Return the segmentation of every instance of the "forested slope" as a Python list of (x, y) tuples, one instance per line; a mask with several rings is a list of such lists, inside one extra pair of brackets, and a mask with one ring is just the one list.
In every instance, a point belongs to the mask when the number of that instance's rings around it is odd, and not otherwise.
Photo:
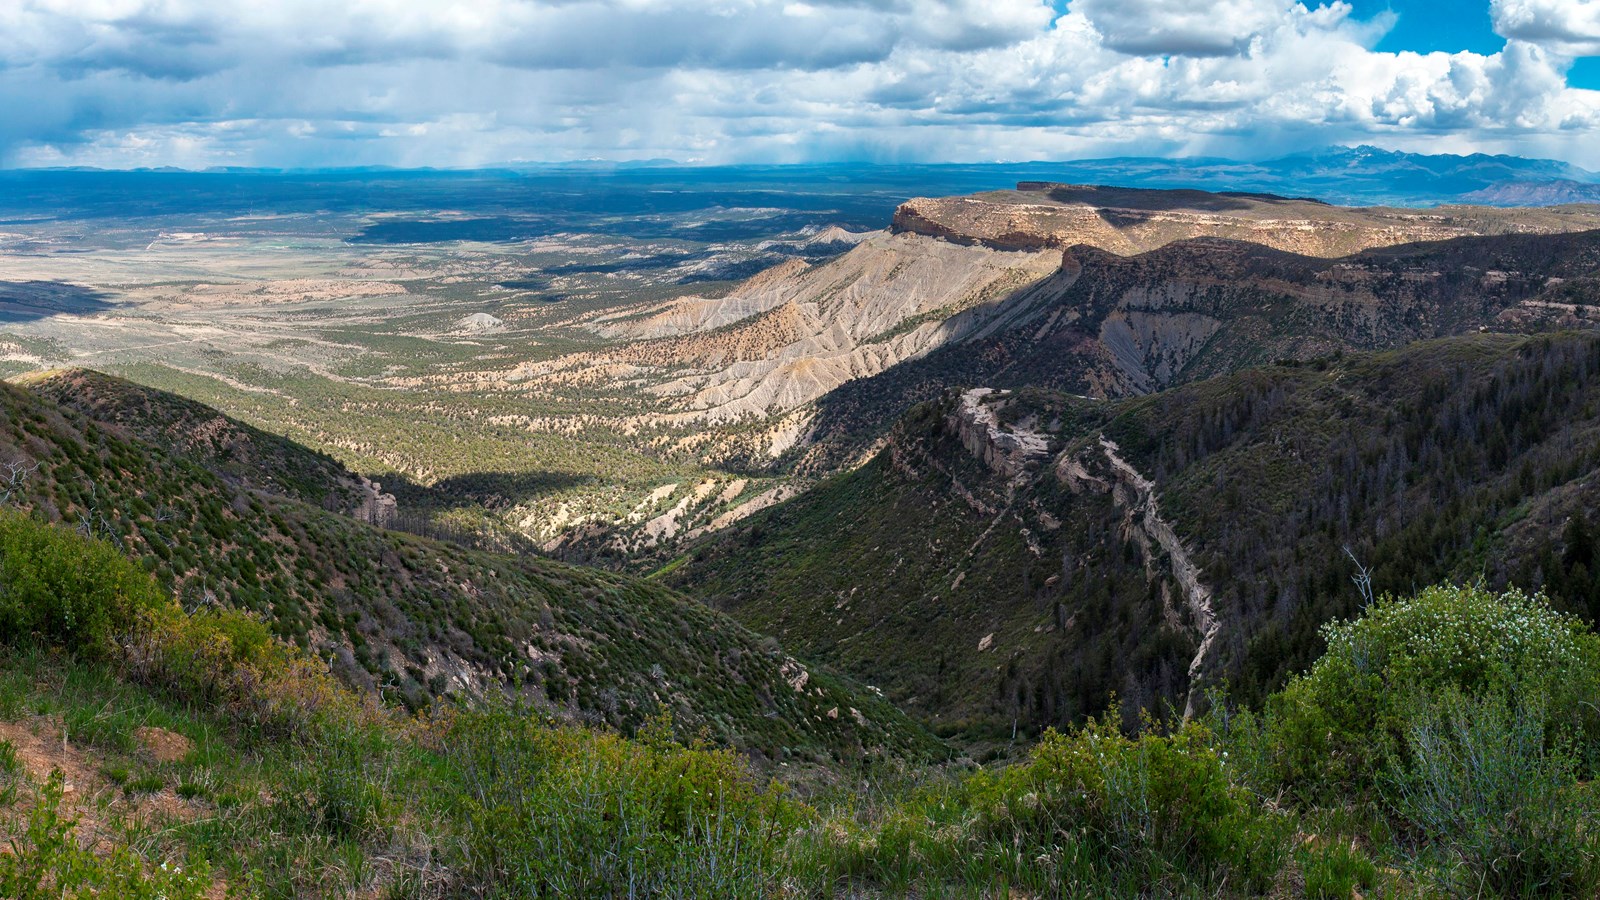
[(1446, 579), (1546, 589), (1556, 605), (1591, 620), (1600, 613), (1591, 510), (1600, 504), (1600, 335), (1571, 333), (1539, 336), (1479, 335), (1423, 343), (1380, 354), (1336, 354), (1304, 363), (1267, 366), (1114, 403), (1040, 391), (989, 394), (967, 404), (954, 392), (905, 416), (878, 458), (693, 549), (669, 578), (760, 630), (885, 688), (891, 698), (948, 725), (1064, 724), (1105, 708), (1114, 691), (1131, 707), (1184, 709), (1198, 683), (1258, 699), (1321, 652), (1320, 625), (1360, 609), (1356, 561), (1370, 569), (1375, 591), (1408, 592)]

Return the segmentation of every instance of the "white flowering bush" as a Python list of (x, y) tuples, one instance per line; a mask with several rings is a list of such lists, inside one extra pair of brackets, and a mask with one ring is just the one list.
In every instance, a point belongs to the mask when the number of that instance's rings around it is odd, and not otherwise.
[(1515, 589), (1497, 594), (1479, 588), (1441, 586), (1430, 588), (1412, 598), (1379, 600), (1355, 621), (1330, 623), (1322, 630), (1329, 649), (1313, 669), (1311, 678), (1340, 683), (1376, 674), (1387, 687), (1452, 686), (1466, 691), (1508, 685), (1531, 675), (1592, 675), (1596, 659), (1596, 639), (1579, 620), (1556, 613), (1540, 597), (1531, 597)]
[(1478, 587), (1436, 586), (1408, 598), (1382, 597), (1355, 620), (1328, 624), (1323, 631), (1329, 649), (1307, 674), (1295, 679), (1269, 702), (1268, 731), (1278, 777), (1312, 795), (1345, 788), (1367, 789), (1383, 761), (1395, 751), (1417, 697), (1449, 690), (1472, 696), (1505, 696), (1515, 703), (1533, 697), (1546, 709), (1552, 728), (1600, 737), (1600, 640), (1579, 621), (1552, 610), (1542, 598), (1513, 590), (1497, 593)]

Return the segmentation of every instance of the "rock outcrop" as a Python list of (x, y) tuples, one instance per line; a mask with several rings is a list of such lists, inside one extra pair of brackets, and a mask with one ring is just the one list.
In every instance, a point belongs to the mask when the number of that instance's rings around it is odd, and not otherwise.
[(1030, 466), (1047, 455), (1049, 441), (1046, 435), (1027, 428), (1002, 426), (996, 410), (1009, 392), (976, 387), (963, 393), (948, 416), (947, 424), (965, 448), (992, 470), (1006, 478), (1014, 480), (1025, 476)]
[(461, 317), (455, 324), (455, 330), (462, 333), (479, 334), (498, 332), (504, 330), (504, 324), (501, 319), (488, 313), (478, 312)]

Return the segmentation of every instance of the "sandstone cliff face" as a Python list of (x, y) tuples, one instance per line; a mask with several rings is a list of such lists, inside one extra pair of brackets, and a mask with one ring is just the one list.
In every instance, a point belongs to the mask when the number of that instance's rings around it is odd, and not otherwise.
[(960, 244), (988, 246), (1003, 249), (1061, 249), (1078, 244), (1087, 244), (1124, 254), (1137, 252), (1142, 248), (1109, 224), (1091, 207), (1063, 207), (1017, 203), (996, 203), (986, 198), (916, 198), (898, 206), (892, 221), (894, 231), (939, 238)]
[(355, 486), (359, 491), (360, 503), (349, 513), (358, 519), (380, 527), (391, 527), (398, 516), (398, 507), (397, 498), (391, 493), (383, 492), (380, 483), (359, 475), (353, 475)]
[(963, 243), (1010, 249), (1065, 248), (1082, 244), (1125, 255), (1148, 251), (1172, 242), (1206, 237), (1243, 241), (1308, 256), (1337, 257), (1376, 247), (1477, 235), (1568, 232), (1600, 227), (1600, 207), (1497, 209), (1485, 207), (1444, 207), (1429, 210), (1337, 207), (1315, 201), (1256, 194), (1215, 194), (1199, 191), (1163, 191), (1025, 182), (1015, 190), (965, 197), (912, 199), (896, 210), (893, 229)]
[(963, 393), (947, 418), (947, 426), (967, 450), (1002, 477), (1013, 480), (1024, 477), (1030, 465), (1044, 457), (1048, 450), (1048, 436), (1028, 428), (1002, 426), (996, 413), (1008, 392), (984, 388), (974, 388)]

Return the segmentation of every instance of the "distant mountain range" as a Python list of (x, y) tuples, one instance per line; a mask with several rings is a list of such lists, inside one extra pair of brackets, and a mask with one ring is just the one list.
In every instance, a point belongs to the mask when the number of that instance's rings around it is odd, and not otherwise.
[[(1395, 203), (1405, 205), (1429, 205), (1454, 202), (1488, 203), (1494, 205), (1538, 205), (1569, 200), (1515, 199), (1515, 194), (1468, 196), (1498, 190), (1512, 184), (1529, 185), (1563, 182), (1588, 185), (1600, 183), (1600, 175), (1560, 161), (1531, 159), (1502, 155), (1427, 155), (1389, 151), (1367, 145), (1353, 148), (1333, 148), (1290, 155), (1278, 159), (1248, 163), (1219, 158), (1172, 160), (1129, 158), (1088, 161), (1064, 167), (1074, 180), (1148, 187), (1196, 187), (1211, 190), (1241, 190), (1262, 191), (1347, 204)], [(1079, 177), (1078, 171), (1095, 178)]]
[[(972, 192), (1015, 181), (1041, 180), (1140, 187), (1266, 192), (1351, 205), (1385, 204), (1427, 206), (1460, 202), (1515, 207), (1600, 200), (1600, 174), (1561, 161), (1500, 155), (1417, 154), (1365, 146), (1324, 148), (1261, 161), (1244, 161), (1219, 157), (1120, 157), (1084, 160), (1001, 163), (895, 164), (848, 162), (789, 165), (689, 165), (661, 159), (641, 161), (587, 160), (545, 163), (509, 163), (470, 170), (373, 166), (313, 168), (216, 167), (199, 173), (235, 177), (414, 177), (561, 178), (580, 173), (590, 179), (660, 183), (663, 187), (720, 185), (730, 187), (848, 177), (852, 183), (926, 196)], [(109, 174), (106, 169), (78, 168), (17, 170), (5, 175)], [(130, 170), (140, 176), (196, 173), (170, 167)]]

